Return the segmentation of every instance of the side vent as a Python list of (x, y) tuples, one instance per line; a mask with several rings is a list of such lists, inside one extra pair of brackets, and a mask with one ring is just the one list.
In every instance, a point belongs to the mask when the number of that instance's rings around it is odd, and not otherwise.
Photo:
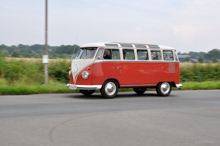
[(175, 63), (169, 63), (169, 73), (175, 73)]

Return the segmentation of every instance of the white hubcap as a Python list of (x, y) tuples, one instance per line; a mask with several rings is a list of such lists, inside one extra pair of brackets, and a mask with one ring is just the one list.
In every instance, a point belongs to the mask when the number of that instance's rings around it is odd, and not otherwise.
[(116, 91), (116, 85), (112, 82), (108, 82), (105, 87), (105, 91), (107, 95), (113, 95)]
[(170, 87), (169, 83), (165, 82), (161, 84), (161, 92), (164, 94), (166, 94), (170, 91)]

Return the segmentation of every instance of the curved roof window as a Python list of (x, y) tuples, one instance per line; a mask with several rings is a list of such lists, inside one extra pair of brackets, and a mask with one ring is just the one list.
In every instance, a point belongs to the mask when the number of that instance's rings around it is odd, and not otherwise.
[(146, 46), (144, 45), (135, 45), (136, 48), (146, 48)]
[(116, 47), (118, 47), (118, 44), (105, 44), (105, 46)]
[(134, 47), (130, 44), (119, 44), (123, 47)]

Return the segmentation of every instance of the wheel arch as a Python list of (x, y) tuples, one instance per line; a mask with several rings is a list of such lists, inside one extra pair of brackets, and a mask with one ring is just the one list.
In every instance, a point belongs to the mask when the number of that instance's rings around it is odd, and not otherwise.
[(158, 82), (156, 86), (158, 86), (160, 83), (167, 82), (172, 86), (170, 87), (176, 87), (176, 86), (175, 82), (169, 81), (160, 81), (162, 82)]
[(107, 81), (111, 80), (115, 80), (117, 82), (118, 86), (119, 89), (120, 87), (120, 85), (118, 80), (114, 78), (109, 78), (105, 80), (102, 85)]

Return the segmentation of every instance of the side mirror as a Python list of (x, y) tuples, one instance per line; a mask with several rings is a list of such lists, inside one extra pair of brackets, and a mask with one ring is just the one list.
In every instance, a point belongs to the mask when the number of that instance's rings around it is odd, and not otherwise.
[(99, 60), (102, 58), (99, 56), (97, 56), (96, 59)]

